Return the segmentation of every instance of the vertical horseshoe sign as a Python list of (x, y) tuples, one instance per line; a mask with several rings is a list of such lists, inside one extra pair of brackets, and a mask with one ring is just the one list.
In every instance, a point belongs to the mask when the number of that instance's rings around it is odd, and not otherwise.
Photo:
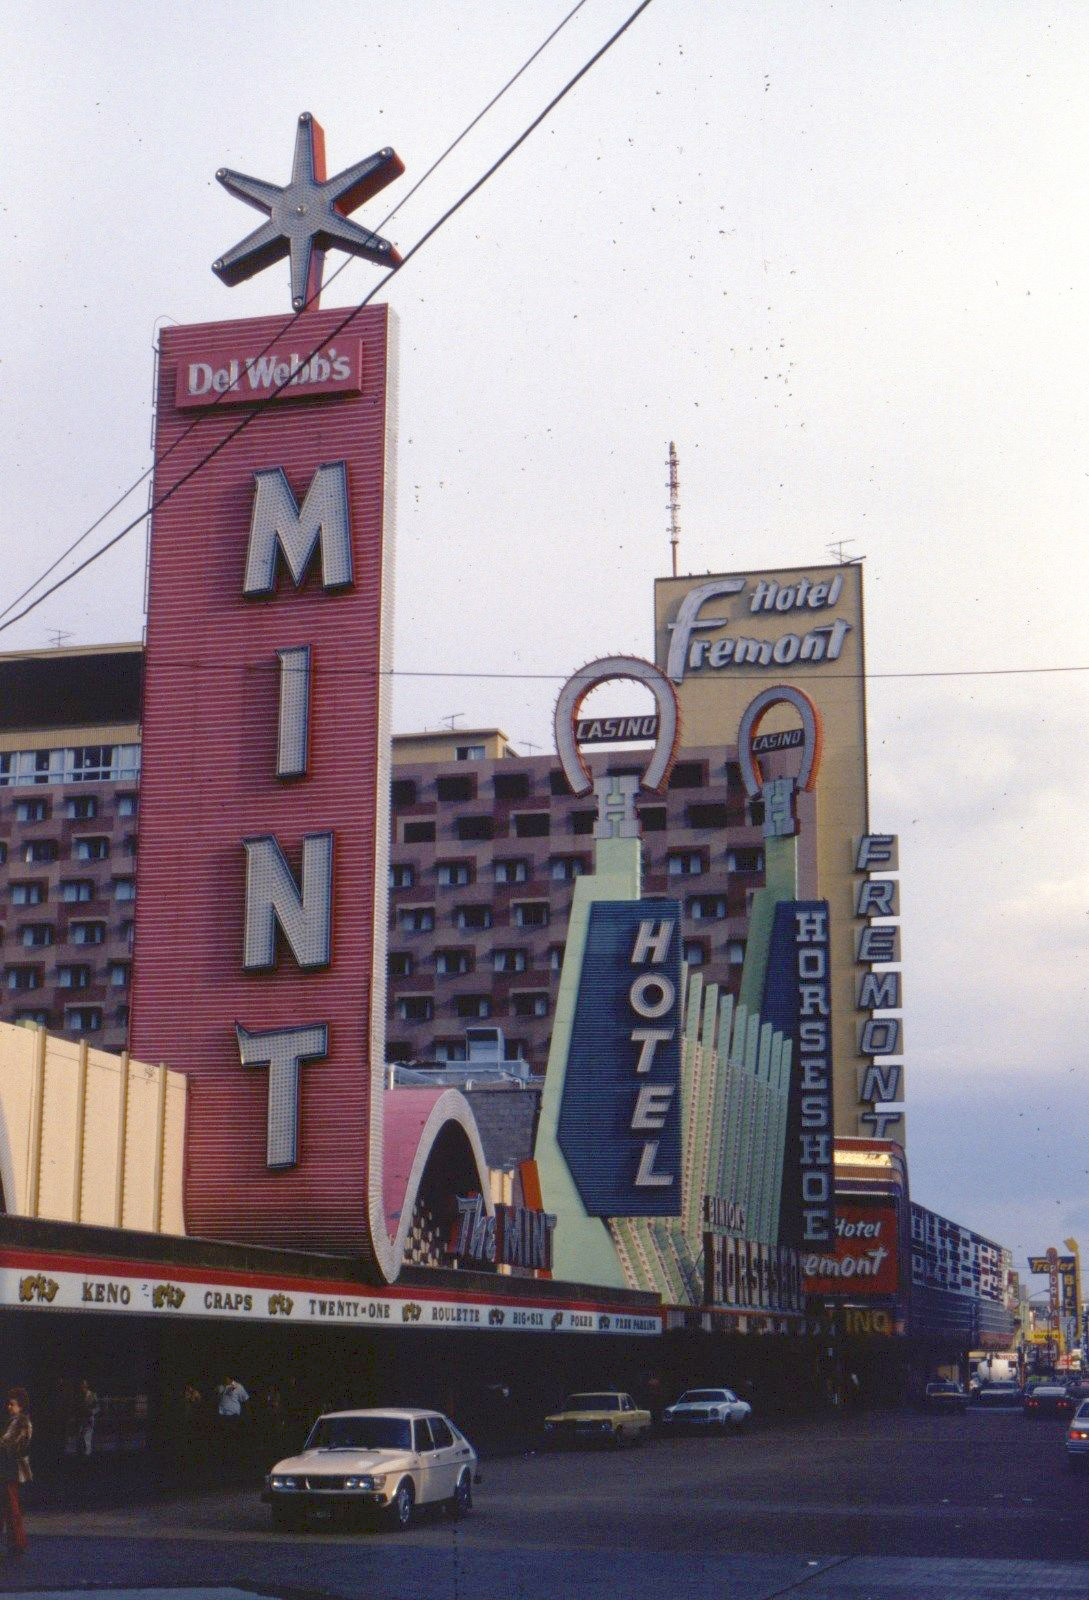
[[(765, 803), (764, 836), (777, 837), (792, 835), (797, 831), (794, 798), (798, 790), (810, 791), (814, 788), (820, 764), (823, 736), (820, 714), (812, 699), (800, 689), (787, 685), (770, 686), (754, 698), (743, 713), (738, 730), (738, 755), (742, 778), (750, 799), (762, 797)], [(768, 750), (801, 744), (801, 757), (798, 775), (765, 780), (759, 758), (761, 741), (757, 731), (767, 712), (778, 703), (792, 707), (801, 717), (800, 739), (793, 738), (790, 745), (775, 740), (775, 736), (766, 736)]]

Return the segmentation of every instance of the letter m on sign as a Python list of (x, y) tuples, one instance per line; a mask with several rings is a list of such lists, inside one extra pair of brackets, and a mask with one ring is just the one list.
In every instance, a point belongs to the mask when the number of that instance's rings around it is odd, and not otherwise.
[(278, 552), (282, 554), (296, 588), (301, 584), (316, 547), (321, 544), (322, 587), (327, 590), (349, 587), (353, 581), (347, 470), (344, 461), (318, 467), (300, 509), (282, 468), (257, 471), (243, 586), (246, 597), (261, 597), (275, 593)]

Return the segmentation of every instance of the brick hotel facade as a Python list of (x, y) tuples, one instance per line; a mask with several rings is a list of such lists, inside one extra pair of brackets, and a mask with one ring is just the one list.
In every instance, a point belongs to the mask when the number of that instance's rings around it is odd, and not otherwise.
[[(554, 756), (517, 757), (500, 730), (456, 730), (452, 733), (394, 736), (387, 1036), (389, 1061), (458, 1061), (467, 1056), (466, 1029), (484, 1024), (503, 1032), (507, 1057), (523, 1057), (538, 1074), (545, 1067), (574, 878), (592, 867), (595, 802), (571, 797)], [(0, 658), (0, 882), (4, 912), (0, 1020), (28, 1020), (114, 1051), (126, 1048), (138, 815), (141, 647), (134, 645), (27, 653)], [(665, 796), (640, 802), (646, 894), (672, 894), (683, 901), (685, 958), (733, 993), (739, 984), (750, 893), (764, 883), (760, 804), (747, 801), (733, 749), (719, 747), (682, 749)], [(589, 755), (594, 773), (641, 767), (640, 753), (621, 749)]]

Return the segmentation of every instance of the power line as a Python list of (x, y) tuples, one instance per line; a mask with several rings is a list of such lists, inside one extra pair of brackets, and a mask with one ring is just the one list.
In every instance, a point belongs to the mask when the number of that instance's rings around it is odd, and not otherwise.
[[(938, 669), (897, 671), (821, 672), (821, 681), (854, 681), (859, 682), (1002, 677), (1089, 673), (1089, 664), (1031, 667)], [(584, 674), (558, 671), (520, 672), (471, 669), (369, 668), (361, 665), (346, 671), (342, 669), (330, 675), (355, 678), (387, 677), (492, 681), (563, 682), (580, 678)], [(204, 668), (218, 672), (222, 671), (222, 663), (209, 659), (182, 659), (172, 658), (163, 662), (173, 668)], [(727, 677), (730, 682), (769, 682), (767, 669), (760, 671), (731, 671)], [(283, 669), (279, 660), (246, 663), (246, 672), (266, 672), (280, 674)], [(586, 672), (586, 681), (599, 682), (597, 673)]]
[[(476, 115), (449, 144), (376, 226), (376, 231), (384, 228), (529, 68), (588, 1), (578, 0), (572, 8)], [(116, 510), (144, 483), (155, 469), (163, 464), (207, 418), (208, 413), (223, 402), (224, 394), (217, 393), (210, 405), (186, 427), (157, 460), (142, 473), (31, 584), (0, 610), (0, 619), (8, 616), (12, 609), (28, 596)], [(294, 322), (352, 262), (348, 256), (329, 276), (324, 283), (297, 313), (288, 318), (280, 329), (253, 359), (258, 360), (272, 349), (286, 334)], [(129, 524), (117, 537), (123, 537), (155, 510), (150, 505), (140, 518)], [(68, 574), (63, 583), (79, 574), (89, 563), (85, 562)], [(260, 401), (265, 405), (282, 391), (278, 388)], [(57, 584), (39, 598), (35, 606), (63, 585)], [(14, 624), (35, 607), (31, 606), (10, 621)], [(108, 543), (93, 559), (110, 548)], [(380, 288), (388, 281), (388, 277), (380, 281)], [(367, 304), (370, 294), (360, 305)]]

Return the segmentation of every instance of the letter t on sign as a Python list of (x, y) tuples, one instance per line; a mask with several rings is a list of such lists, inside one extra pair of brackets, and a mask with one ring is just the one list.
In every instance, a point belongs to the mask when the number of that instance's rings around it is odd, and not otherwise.
[(323, 1024), (252, 1033), (236, 1023), (236, 1033), (242, 1067), (267, 1066), (269, 1071), (266, 1164), (271, 1171), (295, 1167), (298, 1157), (299, 1066), (301, 1062), (325, 1056), (328, 1048), (328, 1027)]

